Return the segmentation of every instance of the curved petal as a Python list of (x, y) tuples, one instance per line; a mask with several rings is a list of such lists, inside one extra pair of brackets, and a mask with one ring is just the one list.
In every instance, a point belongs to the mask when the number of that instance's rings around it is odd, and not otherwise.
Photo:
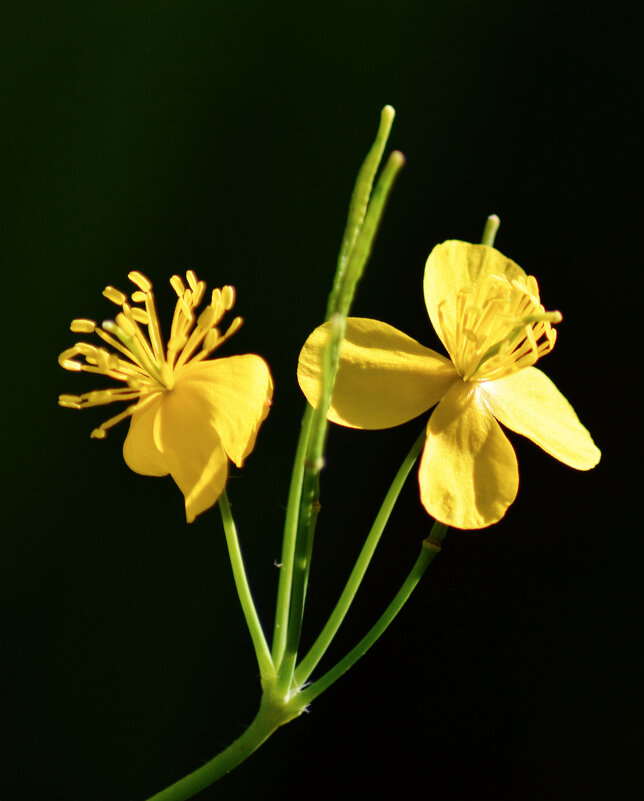
[(427, 430), (427, 437), (419, 471), (421, 501), (431, 516), (447, 525), (463, 529), (476, 529), (488, 526), (500, 520), (516, 496), (518, 488), (518, 470), (516, 456), (509, 441), (488, 409), (477, 386), (459, 381), (448, 393), (431, 415)]
[(163, 476), (168, 474), (169, 470), (163, 455), (155, 445), (153, 433), (154, 427), (154, 422), (160, 407), (162, 396), (160, 395), (152, 401), (139, 401), (138, 406), (142, 406), (141, 410), (135, 411), (130, 421), (129, 430), (123, 445), (123, 456), (126, 463), (135, 473), (151, 476)]
[(529, 367), (505, 377), (481, 385), (491, 411), (500, 422), (512, 430), (527, 437), (556, 459), (576, 469), (587, 470), (593, 467), (599, 462), (601, 454), (587, 430), (580, 422), (573, 408), (551, 380), (540, 369)]
[(253, 449), (259, 428), (269, 411), (273, 392), (273, 384), (268, 364), (260, 357), (252, 353), (209, 361), (189, 363), (178, 372), (174, 391), (179, 388), (198, 396), (208, 410), (206, 416), (217, 431), (228, 456), (237, 466), (241, 466), (244, 460)]
[[(426, 305), (431, 322), (438, 335), (448, 351), (449, 336), (443, 329), (443, 325), (452, 331), (456, 328), (457, 319), (456, 298), (460, 290), (471, 286), (485, 275), (492, 274), (500, 276), (506, 274), (511, 280), (527, 274), (514, 262), (492, 247), (455, 240), (449, 240), (434, 247), (427, 259), (424, 276), (424, 293)], [(441, 304), (441, 316), (437, 311)]]
[[(455, 368), (446, 358), (431, 350), (391, 326), (379, 321), (363, 318), (347, 318), (345, 338), (341, 346), (339, 367), (328, 417), (332, 421), (348, 427), (367, 429), (381, 429), (398, 425), (412, 419), (436, 404), (457, 378)], [(301, 388), (310, 404), (315, 407), (320, 400), (322, 354), (328, 340), (329, 323), (314, 330), (301, 350), (298, 366), (298, 380)]]
[(155, 439), (170, 473), (184, 495), (187, 521), (192, 522), (196, 516), (216, 503), (226, 484), (228, 460), (220, 438), (210, 419), (210, 407), (202, 396), (191, 391), (191, 387), (178, 383), (171, 391), (164, 395), (156, 420)]

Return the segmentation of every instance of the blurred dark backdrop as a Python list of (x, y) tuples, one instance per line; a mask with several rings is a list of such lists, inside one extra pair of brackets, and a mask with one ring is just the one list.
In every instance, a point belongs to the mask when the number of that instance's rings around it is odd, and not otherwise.
[[(108, 282), (123, 287), (131, 268), (149, 274), (169, 309), (168, 276), (191, 267), (212, 286), (233, 283), (245, 324), (225, 353), (259, 352), (271, 363), (276, 383), (275, 403), (252, 456), (228, 484), (263, 619), (271, 617), (289, 469), (303, 403), (294, 376), (299, 347), (323, 314), (352, 183), (386, 102), (398, 109), (391, 144), (407, 156), (354, 311), (395, 325), (429, 346), (436, 345), (422, 302), (424, 260), (434, 244), (450, 237), (478, 241), (486, 215), (496, 211), (503, 221), (496, 245), (539, 279), (545, 305), (564, 312), (558, 345), (543, 364), (604, 450), (602, 464), (590, 473), (576, 473), (513, 435), (521, 470), (520, 495), (502, 523), (484, 532), (449, 532), (443, 552), (403, 613), (366, 659), (241, 767), (200, 799), (295, 798), (307, 792), (368, 795), (393, 785), (401, 798), (416, 789), (437, 801), (472, 799), (634, 798), (632, 758), (642, 750), (634, 680), (640, 676), (641, 555), (632, 498), (638, 489), (637, 365), (640, 264), (638, 192), (642, 180), (634, 23), (614, 5), (547, 0), (266, 3), (250, 0), (86, 2), (8, 4), (0, 11), (2, 203), (4, 465), (0, 595), (2, 620), (0, 794), (3, 801), (141, 801), (206, 760), (241, 732), (259, 700), (256, 669), (231, 582), (217, 510), (185, 526), (181, 496), (170, 480), (135, 476), (120, 458), (125, 426), (100, 443), (88, 437), (106, 411), (73, 412), (56, 407), (56, 394), (89, 388), (80, 378), (59, 369), (55, 357), (75, 339), (67, 327), (72, 316), (104, 319), (109, 305), (99, 294)], [(423, 422), (418, 420), (388, 432), (331, 431), (306, 630), (308, 641), (330, 611), (390, 479)], [(415, 477), (409, 480), (366, 585), (333, 653), (339, 657), (372, 623), (406, 574), (430, 525), (418, 501)]]

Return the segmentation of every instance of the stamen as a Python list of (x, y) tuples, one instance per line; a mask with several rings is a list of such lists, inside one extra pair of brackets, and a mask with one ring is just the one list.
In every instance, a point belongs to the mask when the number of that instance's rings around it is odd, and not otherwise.
[(175, 291), (178, 297), (180, 298), (184, 295), (185, 291), (185, 287), (181, 278), (179, 275), (173, 275), (170, 280), (170, 284)]
[(59, 395), (58, 402), (61, 407), (78, 409), (82, 409), (82, 405), (78, 396), (70, 395)]
[(231, 310), (235, 302), (235, 292), (234, 287), (227, 285), (222, 288), (222, 301), (224, 306), (226, 310)]
[(216, 320), (216, 316), (215, 311), (211, 306), (207, 306), (200, 315), (197, 321), (197, 326), (202, 329), (209, 329), (215, 324)]
[[(131, 304), (126, 294), (111, 286), (104, 288), (103, 295), (121, 308), (115, 319), (104, 321), (100, 327), (92, 320), (81, 318), (74, 319), (70, 325), (72, 332), (86, 334), (95, 333), (111, 350), (84, 342), (77, 343), (60, 354), (59, 363), (67, 370), (100, 374), (121, 382), (121, 386), (90, 391), (81, 395), (59, 395), (59, 405), (77, 409), (120, 401), (136, 401), (124, 410), (92, 431), (92, 438), (104, 438), (107, 430), (174, 386), (174, 372), (191, 360), (201, 361), (236, 332), (242, 324), (241, 316), (234, 319), (223, 336), (217, 326), (224, 314), (235, 304), (235, 290), (230, 285), (213, 290), (211, 303), (197, 315), (195, 311), (204, 297), (206, 286), (191, 269), (186, 274), (188, 289), (179, 275), (172, 276), (170, 283), (177, 296), (166, 354), (163, 344), (151, 283), (141, 272), (131, 271), (127, 276), (138, 288), (130, 294)], [(200, 343), (203, 349), (195, 356), (195, 352)], [(147, 334), (141, 326), (147, 326)]]
[(75, 347), (64, 350), (59, 356), (58, 361), (59, 365), (64, 369), (71, 371), (81, 371), (82, 365), (70, 357), (78, 355), (78, 351)]
[(156, 361), (160, 364), (165, 364), (165, 359), (163, 349), (163, 341), (158, 320), (158, 317), (152, 292), (148, 292), (145, 297), (145, 305), (148, 318), (147, 322), (149, 335)]
[(128, 273), (128, 278), (145, 293), (149, 292), (152, 288), (152, 285), (148, 278), (141, 273), (137, 271), (132, 271)]
[(217, 345), (218, 341), (220, 337), (220, 331), (216, 328), (211, 328), (207, 333), (203, 343), (202, 350), (207, 353), (209, 353), (214, 350)]
[(198, 306), (201, 302), (205, 293), (205, 284), (203, 281), (199, 281), (196, 286), (194, 290), (194, 294), (193, 303), (194, 307)]
[(96, 328), (96, 323), (92, 320), (81, 318), (73, 319), (70, 325), (70, 331), (77, 333), (93, 333)]
[(134, 320), (139, 323), (146, 325), (150, 325), (150, 318), (148, 313), (144, 310), (137, 307), (131, 309), (131, 313)]
[(136, 404), (129, 406), (121, 413), (107, 420), (91, 432), (90, 437), (97, 439), (104, 439), (106, 435), (107, 430), (123, 420), (133, 415), (135, 411), (139, 411), (147, 406), (153, 400), (158, 397), (158, 393), (154, 393), (143, 400)]
[(126, 301), (127, 297), (124, 293), (117, 289), (109, 285), (103, 290), (103, 296), (112, 302), (121, 307)]
[[(453, 356), (458, 370), (464, 380), (482, 381), (497, 378), (533, 364), (554, 346), (555, 336), (551, 324), (560, 322), (562, 317), (559, 311), (546, 312), (540, 303), (537, 283), (533, 276), (520, 277), (510, 280), (506, 276), (488, 275), (474, 286), (466, 286), (456, 294), (456, 325), (447, 333), (454, 346)], [(447, 328), (444, 314), (439, 304), (438, 313), (442, 328)]]

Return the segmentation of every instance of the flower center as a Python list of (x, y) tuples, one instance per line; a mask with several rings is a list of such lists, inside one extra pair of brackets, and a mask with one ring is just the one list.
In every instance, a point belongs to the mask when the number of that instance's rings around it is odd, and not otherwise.
[[(122, 309), (114, 319), (105, 321), (100, 328), (92, 319), (74, 319), (69, 329), (76, 333), (95, 333), (116, 352), (81, 341), (59, 355), (59, 363), (64, 369), (102, 374), (122, 382), (125, 386), (89, 392), (81, 395), (60, 395), (59, 404), (66, 407), (82, 408), (120, 401), (137, 400), (121, 413), (101, 424), (90, 436), (103, 439), (107, 429), (126, 418), (163, 393), (171, 391), (174, 385), (177, 371), (189, 362), (196, 362), (205, 359), (240, 327), (243, 318), (236, 317), (223, 335), (217, 327), (223, 316), (234, 306), (235, 294), (232, 286), (213, 289), (210, 302), (197, 317), (195, 311), (204, 297), (206, 285), (191, 270), (186, 273), (187, 288), (179, 275), (173, 275), (170, 282), (178, 297), (174, 312), (168, 344), (165, 352), (150, 280), (135, 270), (127, 275), (137, 288), (132, 294), (130, 303), (126, 294), (111, 286), (105, 288), (103, 295)], [(77, 361), (76, 356), (82, 356), (85, 361)]]
[(550, 324), (561, 322), (561, 312), (546, 312), (540, 302), (537, 281), (532, 275), (510, 279), (506, 276), (489, 274), (476, 284), (462, 288), (457, 294), (455, 316), (457, 325), (449, 334), (449, 349), (458, 372), (464, 381), (484, 381), (499, 378), (533, 364), (555, 346), (556, 332)]

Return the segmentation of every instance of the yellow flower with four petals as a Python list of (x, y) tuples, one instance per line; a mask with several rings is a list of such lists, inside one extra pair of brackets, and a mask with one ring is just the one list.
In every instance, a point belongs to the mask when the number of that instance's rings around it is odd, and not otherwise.
[[(561, 320), (560, 312), (546, 312), (540, 302), (537, 281), (493, 247), (450, 240), (435, 247), (427, 261), (424, 280), (424, 294), (430, 320), (448, 353), (450, 360), (383, 322), (361, 318), (348, 318), (328, 419), (336, 423), (358, 429), (382, 429), (404, 423), (436, 406), (429, 419), (419, 472), (421, 502), (431, 516), (447, 525), (464, 529), (478, 529), (498, 522), (517, 495), (518, 470), (515, 452), (498, 423), (529, 438), (549, 454), (573, 468), (587, 470), (598, 464), (600, 453), (567, 400), (534, 362), (553, 348), (557, 334), (551, 325)], [(322, 354), (329, 336), (329, 323), (317, 328), (306, 341), (299, 358), (298, 381), (309, 402), (315, 407), (320, 399)]]
[(137, 473), (154, 476), (171, 475), (184, 495), (187, 521), (214, 505), (225, 488), (229, 459), (239, 467), (253, 448), (259, 428), (268, 413), (274, 387), (268, 366), (262, 358), (252, 353), (211, 360), (212, 353), (237, 330), (243, 321), (237, 316), (223, 335), (217, 326), (234, 304), (234, 288), (227, 286), (212, 291), (209, 304), (197, 315), (196, 310), (204, 298), (206, 285), (190, 270), (186, 273), (187, 287), (179, 275), (169, 281), (178, 296), (166, 350), (163, 342), (150, 281), (139, 272), (128, 273), (136, 288), (130, 298), (113, 287), (107, 287), (102, 294), (121, 308), (114, 322), (104, 322), (101, 327), (86, 319), (72, 320), (71, 331), (78, 333), (96, 333), (110, 349), (81, 342), (60, 354), (59, 363), (66, 369), (100, 374), (119, 381), (123, 386), (74, 395), (60, 395), (60, 406), (82, 408), (120, 401), (136, 401), (93, 431), (92, 437), (102, 438), (109, 427), (131, 416), (129, 431), (122, 450), (127, 465)]

